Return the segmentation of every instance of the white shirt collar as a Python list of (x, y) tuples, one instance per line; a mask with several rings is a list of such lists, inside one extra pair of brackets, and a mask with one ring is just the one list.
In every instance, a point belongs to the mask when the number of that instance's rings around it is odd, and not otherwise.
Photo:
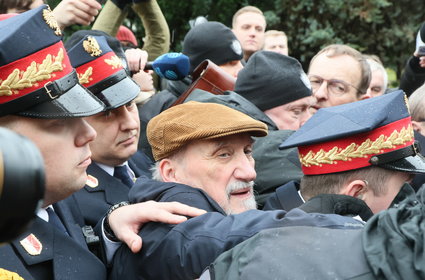
[[(106, 172), (110, 175), (113, 176), (114, 174), (114, 167), (112, 166), (107, 165), (96, 162), (97, 165)], [(132, 179), (136, 179), (134, 178), (136, 177), (134, 173), (131, 169), (128, 164), (128, 160), (121, 165), (122, 167), (123, 165), (127, 167), (127, 170), (129, 174)]]
[(37, 216), (47, 222), (49, 221), (49, 217), (46, 209), (49, 207), (51, 208), (54, 210), (52, 206), (53, 205), (49, 205), (48, 207), (42, 208), (39, 209), (36, 214)]

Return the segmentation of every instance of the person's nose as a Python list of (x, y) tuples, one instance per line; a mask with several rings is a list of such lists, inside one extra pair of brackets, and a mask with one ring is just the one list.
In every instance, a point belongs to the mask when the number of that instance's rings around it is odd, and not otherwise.
[[(125, 131), (137, 129), (139, 128), (138, 113), (135, 113), (129, 109), (126, 105), (119, 107), (119, 115), (120, 129), (121, 131)], [(137, 112), (137, 107), (135, 108), (130, 109), (132, 110), (136, 110)], [(136, 106), (135, 104), (134, 104), (130, 106)]]
[(328, 98), (328, 94), (329, 94), (328, 90), (327, 83), (326, 81), (323, 81), (321, 85), (317, 88), (317, 90), (313, 92), (313, 95), (318, 101), (323, 100), (327, 100)]
[(75, 139), (75, 144), (77, 147), (81, 147), (89, 143), (95, 139), (97, 135), (97, 134), (93, 127), (84, 120), (80, 119), (75, 121), (79, 122), (77, 123), (78, 131), (77, 135)]
[(254, 160), (253, 158), (249, 156), (249, 158), (244, 152), (243, 156), (240, 156), (235, 170), (234, 175), (237, 180), (240, 180), (246, 182), (250, 182), (255, 180), (256, 178), (256, 172), (254, 167), (255, 165)]

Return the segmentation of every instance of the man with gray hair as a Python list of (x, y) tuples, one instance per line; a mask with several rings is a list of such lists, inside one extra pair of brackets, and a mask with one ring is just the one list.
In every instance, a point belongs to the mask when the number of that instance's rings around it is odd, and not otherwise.
[(372, 97), (383, 95), (386, 91), (388, 86), (388, 75), (382, 63), (378, 57), (374, 55), (364, 55), (369, 66), (371, 71), (371, 79), (366, 95)]
[(229, 249), (263, 229), (291, 225), (317, 225), (321, 227), (359, 227), (351, 219), (342, 224), (342, 220), (333, 220), (333, 216), (325, 216), (318, 218), (316, 214), (308, 214), (299, 209), (287, 213), (283, 211), (270, 211), (266, 212), (255, 210), (256, 206), (253, 194), (253, 182), (256, 176), (252, 154), (253, 136), (261, 137), (267, 135), (267, 126), (263, 123), (221, 104), (201, 103), (192, 101), (168, 109), (151, 120), (148, 125), (147, 134), (157, 163), (154, 169), (154, 179), (139, 178), (129, 193), (130, 202), (139, 202), (147, 200), (182, 202), (208, 211), (199, 220), (191, 219), (181, 226), (153, 223), (144, 225), (139, 235), (143, 237), (143, 247), (141, 252), (134, 254), (125, 246), (120, 247), (115, 256), (110, 279), (193, 279), (198, 278), (206, 266), (220, 254)]

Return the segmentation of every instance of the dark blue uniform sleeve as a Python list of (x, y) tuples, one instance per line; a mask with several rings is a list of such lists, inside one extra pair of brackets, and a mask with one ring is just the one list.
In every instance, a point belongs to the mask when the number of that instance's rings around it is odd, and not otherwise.
[(287, 213), (283, 211), (266, 211), (252, 210), (236, 215), (225, 216), (216, 212), (211, 212), (189, 220), (176, 226), (154, 223), (146, 224), (140, 234), (143, 240), (143, 247), (141, 253), (133, 254), (126, 246), (122, 246), (115, 255), (113, 268), (111, 274), (111, 279), (193, 279), (199, 277), (203, 270), (222, 253), (257, 233), (263, 229), (287, 226), (314, 226), (332, 228), (362, 228), (363, 224), (351, 218), (334, 215), (308, 214), (297, 208)]

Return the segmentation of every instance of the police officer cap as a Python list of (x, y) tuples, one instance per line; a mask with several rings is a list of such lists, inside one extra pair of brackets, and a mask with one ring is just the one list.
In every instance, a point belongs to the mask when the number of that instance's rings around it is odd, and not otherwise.
[(68, 52), (72, 66), (76, 68), (80, 83), (88, 89), (106, 105), (106, 110), (114, 109), (123, 105), (131, 101), (137, 97), (140, 92), (140, 88), (127, 74), (123, 67), (123, 62), (109, 46), (104, 36), (97, 36), (85, 35), (77, 42), (72, 46), (68, 48)]
[(333, 107), (321, 109), (297, 131), (281, 144), (280, 148), (298, 147), (300, 160), (304, 175), (312, 175), (332, 173), (362, 168), (369, 166), (378, 166), (386, 169), (402, 171), (413, 173), (425, 173), (425, 160), (418, 152), (418, 147), (414, 140), (412, 125), (406, 97), (403, 92), (399, 90), (382, 96)]
[(68, 56), (61, 40), (61, 31), (50, 10), (46, 4), (37, 8), (13, 17), (0, 21), (0, 116), (11, 114), (17, 114), (23, 116), (41, 118), (84, 117), (103, 111), (103, 104), (78, 83), (77, 74), (70, 64)]

